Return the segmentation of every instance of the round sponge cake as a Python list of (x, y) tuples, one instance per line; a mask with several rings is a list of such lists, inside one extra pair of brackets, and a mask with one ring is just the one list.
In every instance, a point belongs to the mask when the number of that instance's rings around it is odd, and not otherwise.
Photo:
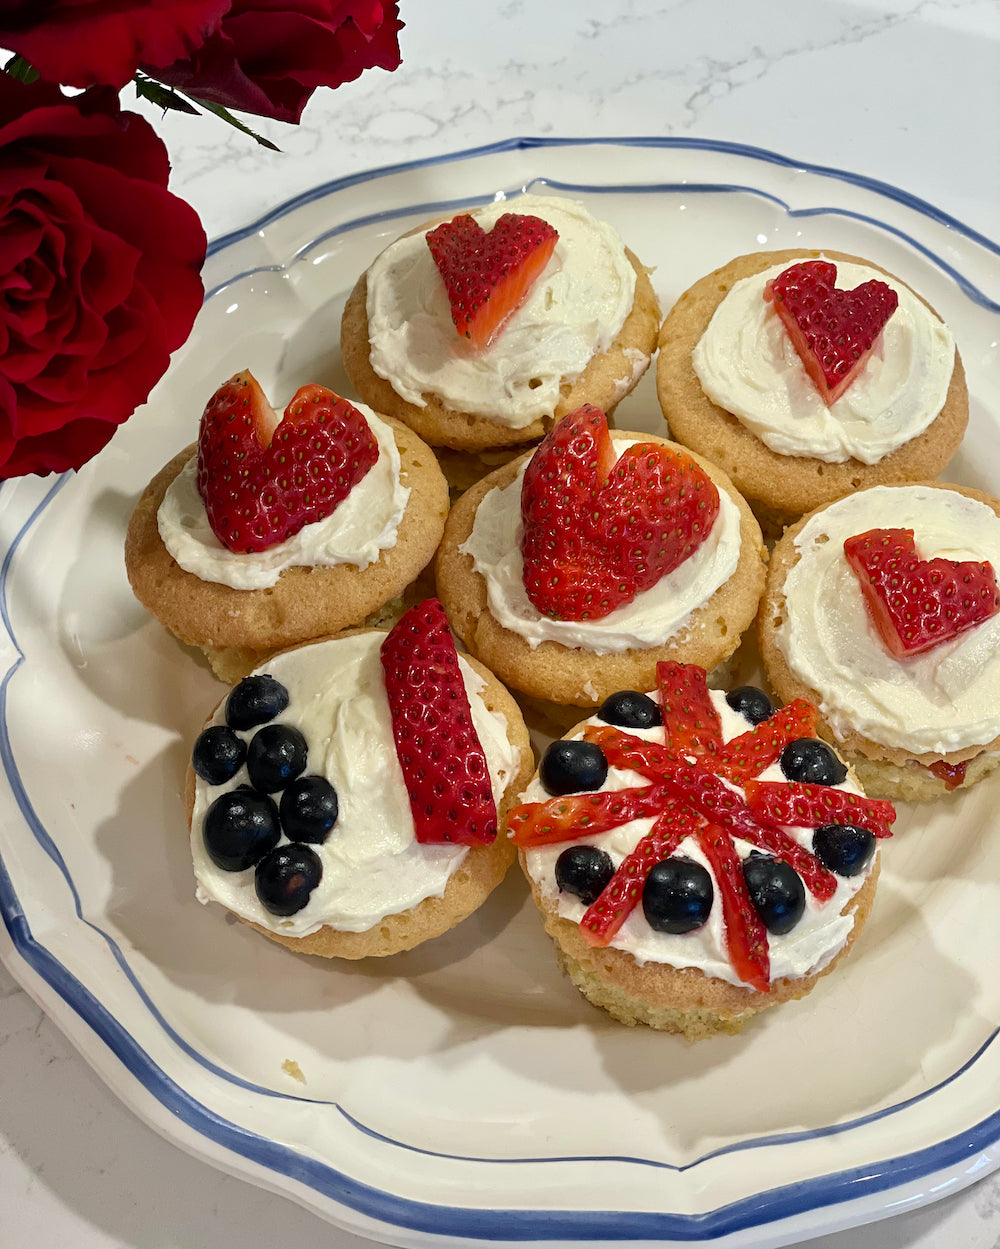
[[(691, 789), (671, 788), (670, 763), (657, 773), (654, 753), (675, 742), (676, 723), (613, 728), (627, 720), (611, 701), (549, 749), (558, 758), (586, 732), (590, 748), (607, 752), (605, 781), (567, 795), (556, 772), (558, 797), (547, 784), (548, 753), (509, 822), (532, 893), (563, 970), (588, 1000), (628, 1026), (642, 1024), (697, 1040), (722, 1032), (737, 1033), (759, 1012), (809, 994), (820, 978), (838, 968), (864, 929), (875, 895), (879, 870), (878, 844), (869, 832), (865, 851), (852, 862), (827, 858), (824, 890), (816, 888), (817, 851), (811, 828), (781, 827), (801, 858), (792, 861), (764, 840), (753, 842), (744, 821), (727, 826), (724, 809), (715, 807), (711, 822), (684, 824), (669, 843), (671, 820), (691, 818)], [(749, 733), (768, 735), (770, 720), (756, 728), (717, 691), (708, 691), (726, 743)], [(687, 737), (678, 749), (688, 770), (732, 777), (724, 768), (725, 753), (704, 752)], [(657, 785), (666, 785), (670, 797), (637, 814), (626, 807), (598, 806), (590, 798), (655, 794)], [(700, 838), (729, 837), (733, 867), (721, 881), (719, 867)], [(757, 756), (760, 779), (782, 789), (788, 777), (781, 762)], [(844, 801), (861, 792), (855, 777), (838, 764)], [(654, 760), (652, 769), (638, 776), (625, 749)], [(764, 942), (755, 975), (748, 972), (749, 955), (734, 952)], [(764, 870), (767, 886), (755, 893), (751, 869)], [(757, 935), (733, 936), (738, 924), (757, 923)], [(724, 789), (732, 806), (746, 780)], [(699, 875), (701, 905), (696, 914), (690, 903)], [(689, 717), (703, 729), (704, 712), (689, 710)], [(775, 895), (783, 898), (783, 909), (768, 910)], [(799, 731), (781, 726), (781, 740)]]
[[(304, 645), (273, 657), (262, 670), (289, 691), (289, 702), (273, 722), (303, 732), (308, 746), (308, 772), (321, 775), (335, 787), (340, 803), (336, 821), (324, 842), (309, 847), (321, 857), (323, 876), (304, 908), (289, 917), (268, 913), (254, 890), (254, 870), (221, 870), (205, 850), (201, 829), (206, 814), (219, 795), (247, 781), (244, 768), (217, 788), (188, 770), (187, 807), (200, 900), (216, 900), (264, 935), (296, 952), (350, 959), (385, 956), (404, 951), (449, 930), (477, 909), (503, 878), (514, 858), (513, 846), (499, 833), (490, 845), (420, 844), (415, 841), (409, 801), (396, 758), (379, 660), (384, 633), (366, 629)], [(463, 656), (460, 661), (475, 725), (487, 759), (499, 820), (529, 777), (533, 758), (525, 725), (513, 699), (487, 669)], [(226, 724), (225, 704), (220, 705), (205, 726)], [(252, 743), (252, 730), (237, 735)]]
[(462, 549), (473, 531), (478, 511), (489, 494), (513, 487), (531, 456), (526, 455), (488, 476), (463, 495), (451, 510), (435, 565), (438, 593), (453, 629), (469, 650), (511, 687), (534, 698), (579, 707), (595, 706), (613, 691), (624, 688), (647, 689), (654, 681), (657, 661), (674, 659), (711, 668), (731, 656), (754, 617), (764, 581), (766, 555), (759, 527), (750, 510), (726, 476), (704, 459), (655, 436), (614, 432), (615, 443), (628, 440), (663, 444), (695, 460), (731, 502), (734, 529), (738, 529), (738, 557), (733, 573), (703, 602), (694, 608), (676, 632), (653, 645), (620, 647), (615, 651), (545, 639), (535, 646), (524, 636), (500, 623), (489, 608), (487, 579), (476, 569), (473, 557)]
[(921, 558), (990, 560), (996, 569), (1000, 555), (1000, 500), (963, 486), (927, 482), (872, 488), (813, 511), (788, 528), (773, 552), (758, 621), (760, 651), (770, 683), (782, 699), (805, 698), (821, 708), (820, 732), (847, 758), (870, 794), (893, 799), (932, 801), (980, 781), (1000, 765), (1000, 617), (994, 616), (958, 638), (902, 660), (894, 659), (882, 642), (866, 608), (859, 583), (843, 555), (845, 538), (875, 529), (911, 529)]
[(807, 996), (819, 979), (836, 970), (863, 931), (874, 902), (879, 872), (877, 864), (860, 891), (845, 905), (841, 915), (854, 917), (850, 933), (842, 949), (830, 963), (812, 975), (774, 980), (767, 995), (709, 976), (697, 968), (638, 963), (629, 953), (615, 949), (594, 949), (584, 940), (578, 925), (560, 917), (541, 896), (537, 886), (532, 882), (533, 899), (540, 910), (546, 932), (555, 944), (558, 962), (572, 982), (590, 1002), (627, 1026), (642, 1024), (658, 1030), (682, 1035), (689, 1041), (702, 1040), (719, 1033), (738, 1034), (753, 1017), (765, 1010)]
[(299, 566), (285, 569), (272, 587), (246, 590), (204, 579), (179, 567), (160, 537), (157, 514), (169, 486), (197, 452), (193, 446), (181, 452), (156, 475), (141, 496), (130, 521), (125, 544), (126, 569), (135, 596), (172, 633), (183, 642), (204, 649), (219, 677), (232, 683), (256, 666), (265, 656), (290, 645), (357, 626), (404, 592), (431, 560), (442, 535), (448, 504), (448, 487), (430, 449), (405, 425), (387, 418), (400, 455), (402, 483), (410, 492), (394, 544), (364, 569), (347, 563), (328, 567)]
[(901, 288), (904, 284), (872, 263), (840, 252), (776, 251), (740, 256), (698, 281), (682, 295), (664, 321), (659, 337), (657, 388), (661, 406), (673, 438), (720, 465), (763, 518), (777, 528), (820, 505), (867, 486), (933, 478), (943, 469), (958, 448), (968, 421), (968, 398), (963, 367), (957, 351), (943, 406), (921, 432), (872, 464), (853, 457), (834, 463), (805, 454), (781, 454), (764, 443), (745, 423), (707, 397), (691, 358), (718, 309), (737, 283), (770, 269), (821, 256), (835, 262), (861, 265), (884, 274)]
[[(517, 311), (480, 358), (468, 358), (465, 341), (454, 330), (440, 280), (426, 247), (397, 266), (388, 266), (382, 280), (397, 282), (401, 290), (413, 291), (418, 270), (427, 282), (413, 298), (425, 328), (414, 331), (415, 316), (394, 307), (384, 334), (410, 360), (419, 352), (435, 360), (432, 377), (442, 376), (440, 356), (465, 370), (459, 394), (481, 362), (489, 363), (490, 387), (479, 408), (472, 409), (470, 398), (456, 399), (427, 381), (420, 393), (385, 368), (374, 369), (370, 307), (375, 270), (398, 244), (394, 244), (357, 283), (347, 301), (341, 326), (341, 355), (347, 374), (362, 400), (408, 424), (431, 445), (471, 454), (538, 441), (557, 418), (588, 402), (610, 414), (621, 399), (634, 388), (651, 360), (660, 319), (659, 304), (645, 267), (614, 235), (609, 251), (620, 252), (623, 269), (635, 289), (622, 319), (606, 341), (597, 330), (618, 296), (593, 288), (603, 270), (587, 249), (590, 242), (614, 234), (572, 201), (526, 195), (481, 211), (547, 216), (574, 233), (561, 240), (547, 270), (536, 282), (538, 299)], [(512, 338), (534, 351), (559, 350), (569, 337), (568, 318), (579, 319), (581, 340), (595, 336), (586, 359), (574, 348), (575, 367), (557, 379), (550, 395), (541, 376), (514, 380), (515, 369), (508, 360)], [(594, 310), (584, 310), (576, 281), (587, 285)], [(423, 225), (397, 243), (425, 233), (440, 221)], [(531, 307), (531, 327), (512, 331), (519, 317), (527, 318)], [(510, 414), (500, 411), (502, 403), (511, 405)], [(532, 397), (545, 394), (545, 403)]]

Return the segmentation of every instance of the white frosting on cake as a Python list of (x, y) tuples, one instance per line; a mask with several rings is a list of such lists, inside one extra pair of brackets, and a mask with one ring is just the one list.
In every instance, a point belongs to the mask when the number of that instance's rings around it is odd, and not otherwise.
[[(787, 935), (767, 934), (771, 979), (806, 976), (824, 968), (844, 946), (853, 928), (854, 914), (841, 915), (846, 904), (863, 886), (874, 863), (874, 858), (865, 871), (853, 877), (838, 877), (834, 897), (820, 904), (806, 887), (804, 914)], [(707, 923), (695, 931), (679, 935), (657, 932), (647, 924), (640, 901), (609, 944), (632, 955), (638, 964), (659, 963), (677, 967), (695, 967), (710, 976), (742, 986), (728, 956), (718, 886)], [(587, 908), (574, 894), (560, 890), (555, 877), (556, 861), (568, 845), (591, 845), (608, 852), (616, 868), (652, 828), (654, 817), (639, 819), (603, 834), (526, 850), (525, 863), (529, 875), (539, 885), (543, 902), (565, 919), (579, 923)], [(709, 691), (720, 717), (725, 741), (750, 730), (751, 724), (728, 706), (721, 691)], [(611, 767), (604, 790), (619, 790), (649, 784), (648, 780), (634, 772)], [(711, 874), (710, 864), (693, 837), (684, 838), (673, 854), (699, 862)], [(550, 798), (539, 780), (533, 780), (521, 801), (542, 803)], [(638, 737), (659, 743), (665, 741), (662, 727), (645, 730), (622, 730)], [(784, 828), (799, 843), (811, 851), (813, 829)], [(759, 774), (763, 781), (786, 780), (776, 763)], [(732, 840), (741, 858), (746, 858), (754, 847), (736, 837)], [(863, 792), (850, 778), (836, 788), (855, 793)], [(587, 724), (604, 725), (594, 717)]]
[(361, 403), (353, 405), (364, 417), (379, 444), (378, 460), (327, 518), (308, 524), (290, 537), (261, 552), (243, 554), (229, 551), (214, 534), (197, 488), (197, 454), (192, 457), (168, 488), (157, 514), (158, 531), (165, 546), (180, 567), (204, 581), (219, 583), (241, 590), (259, 590), (275, 585), (283, 569), (300, 566), (330, 567), (346, 563), (362, 569), (379, 559), (380, 553), (395, 546), (397, 533), (411, 491), (401, 483), (401, 461), (391, 427)]
[[(522, 471), (508, 488), (491, 490), (479, 505), (472, 531), (459, 550), (472, 557), (475, 569), (486, 581), (489, 612), (504, 628), (524, 638), (533, 649), (546, 640), (570, 647), (580, 647), (599, 655), (660, 646), (684, 630), (693, 612), (703, 605), (733, 574), (740, 559), (740, 511), (726, 491), (719, 489), (720, 509), (710, 533), (691, 557), (651, 588), (638, 594), (632, 601), (597, 621), (557, 621), (541, 615), (530, 601), (524, 588), (521, 549), (521, 505)], [(619, 455), (638, 440), (614, 436), (615, 448)]]
[[(442, 896), (449, 878), (469, 852), (464, 846), (423, 844), (416, 842), (409, 800), (396, 754), (379, 653), (385, 633), (370, 632), (302, 647), (277, 656), (259, 670), (277, 678), (290, 692), (289, 707), (272, 722), (298, 727), (310, 747), (305, 774), (323, 775), (337, 790), (339, 819), (322, 845), (313, 846), (323, 865), (322, 880), (303, 909), (284, 919), (269, 914), (255, 893), (253, 868), (231, 873), (216, 866), (206, 852), (201, 830), (207, 808), (221, 794), (248, 780), (245, 766), (224, 786), (210, 786), (198, 778), (192, 822), (191, 845), (200, 902), (218, 901), (237, 914), (279, 934), (302, 938), (326, 925), (344, 932), (365, 932), (387, 916), (408, 910), (428, 898)], [(518, 764), (515, 750), (508, 741), (504, 716), (488, 711), (480, 695), (485, 683), (458, 657), (475, 727), (485, 752), (495, 798), (499, 801)], [(225, 724), (223, 703), (210, 723)], [(249, 740), (254, 730), (239, 735)]]
[(852, 458), (871, 465), (923, 432), (939, 414), (945, 402), (954, 366), (954, 340), (949, 330), (908, 288), (878, 270), (837, 260), (837, 288), (847, 290), (873, 279), (887, 283), (900, 298), (859, 378), (828, 408), (808, 375), (772, 303), (764, 299), (765, 284), (796, 262), (787, 262), (737, 282), (722, 300), (692, 355), (693, 368), (707, 397), (737, 418), (770, 449), (782, 455), (806, 456), (837, 464)]
[(839, 739), (854, 731), (879, 744), (912, 752), (941, 754), (988, 743), (1000, 734), (1000, 614), (953, 640), (904, 660), (893, 659), (882, 643), (865, 604), (858, 579), (844, 558), (843, 541), (874, 528), (913, 529), (919, 557), (985, 561), (1000, 569), (1000, 519), (989, 506), (952, 491), (919, 485), (894, 488), (874, 487), (834, 503), (808, 521), (794, 542), (800, 557), (785, 579), (783, 621), (775, 636), (791, 673), (819, 694), (822, 714)]
[[(563, 382), (577, 379), (594, 355), (607, 350), (618, 335), (633, 304), (637, 275), (616, 232), (572, 200), (527, 195), (494, 203), (471, 213), (487, 232), (505, 212), (537, 216), (549, 222), (560, 234), (551, 258), (522, 303), (487, 350), (477, 352), (455, 329), (445, 286), (422, 233), (401, 238), (378, 257), (367, 274), (367, 308), (371, 367), (408, 403), (424, 408), (426, 394), (434, 395), (449, 408), (487, 418), (511, 428), (522, 428), (555, 411)], [(628, 384), (649, 362), (643, 352), (641, 361), (632, 358)]]

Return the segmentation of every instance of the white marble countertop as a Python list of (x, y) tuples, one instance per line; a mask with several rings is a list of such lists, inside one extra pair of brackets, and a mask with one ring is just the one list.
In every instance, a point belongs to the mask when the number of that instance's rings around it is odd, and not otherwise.
[[(198, 208), (211, 237), (241, 225), (301, 190), (343, 174), (519, 136), (697, 136), (756, 145), (792, 158), (876, 177), (924, 198), (992, 239), (1000, 239), (1000, 8), (994, 0), (895, 0), (891, 3), (770, 0), (554, 0), (542, 5), (513, 0), (479, 8), (452, 0), (402, 0), (402, 67), (391, 76), (377, 70), (335, 93), (318, 92), (297, 129), (262, 122), (260, 129), (284, 149), (271, 154), (212, 119), (169, 118), (158, 124), (171, 149), (175, 188)], [(38, 1249), (62, 1243), (81, 1249), (358, 1249), (364, 1244), (283, 1199), (219, 1174), (166, 1143), (124, 1109), (23, 991), (0, 968), (0, 1241), (5, 1249)], [(1000, 1174), (955, 1196), (883, 1223), (815, 1239), (816, 1249), (873, 1249), (994, 1246), (1000, 1243)]]

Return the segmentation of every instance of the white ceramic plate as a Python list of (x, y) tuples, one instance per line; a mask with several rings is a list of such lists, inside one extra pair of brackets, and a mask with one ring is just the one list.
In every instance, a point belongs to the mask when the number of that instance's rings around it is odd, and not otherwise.
[[(313, 191), (214, 246), (206, 271), (209, 298), (194, 333), (156, 393), (93, 465), (73, 477), (5, 484), (0, 492), (0, 672), (0, 755), (7, 779), (0, 797), (0, 892), (6, 961), (111, 1086), (156, 1128), (213, 1164), (288, 1195), (350, 1230), (400, 1244), (632, 1240), (772, 1246), (882, 1216), (952, 1191), (997, 1165), (1000, 1136), (1000, 838), (997, 781), (923, 811), (904, 811), (886, 856), (878, 903), (861, 946), (841, 972), (739, 1036), (697, 1044), (617, 1025), (585, 1003), (559, 972), (521, 882), (513, 876), (477, 915), (439, 941), (387, 961), (329, 966), (290, 954), (194, 900), (180, 793), (188, 749), (203, 717), (223, 693), (206, 668), (151, 621), (129, 595), (120, 550), (129, 512), (148, 477), (195, 435), (199, 410), (219, 382), (248, 363), (277, 399), (309, 379), (343, 386), (336, 347), (341, 306), (356, 277), (385, 242), (424, 219), (528, 187), (576, 196), (613, 224), (648, 265), (665, 307), (695, 278), (740, 252), (804, 244), (868, 255), (921, 290), (954, 328), (968, 369), (973, 422), (951, 476), (1000, 491), (1000, 249), (925, 204), (883, 185), (727, 144), (655, 139), (598, 143), (522, 141), (347, 179)], [(658, 429), (655, 397), (644, 385), (618, 409), (619, 426)]]

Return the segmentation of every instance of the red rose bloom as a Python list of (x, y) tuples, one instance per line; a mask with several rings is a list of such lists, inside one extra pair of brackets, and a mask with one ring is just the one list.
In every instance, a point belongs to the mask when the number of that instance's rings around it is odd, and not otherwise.
[(189, 55), (215, 27), (230, 5), (230, 0), (145, 0), (125, 5), (119, 0), (15, 0), (4, 5), (0, 21), (0, 45), (22, 55), (48, 80), (70, 86), (110, 85), (120, 89), (133, 78), (139, 63), (166, 64)]
[(121, 110), (111, 89), (95, 89), (69, 100), (47, 83), (25, 86), (0, 74), (0, 477), (76, 468), (94, 455), (145, 398), (168, 365), (170, 352), (186, 339), (203, 298), (199, 273), (207, 249), (204, 231), (191, 206), (166, 191), (169, 166), (165, 148), (144, 119)]
[(399, 65), (398, 31), (401, 27), (397, 4), (373, 0), (234, 0), (219, 29), (188, 57), (167, 66), (147, 60), (144, 67), (151, 76), (196, 98), (230, 108), (296, 124), (312, 92), (318, 87), (335, 87), (358, 78), (365, 69), (376, 66), (392, 71)]

